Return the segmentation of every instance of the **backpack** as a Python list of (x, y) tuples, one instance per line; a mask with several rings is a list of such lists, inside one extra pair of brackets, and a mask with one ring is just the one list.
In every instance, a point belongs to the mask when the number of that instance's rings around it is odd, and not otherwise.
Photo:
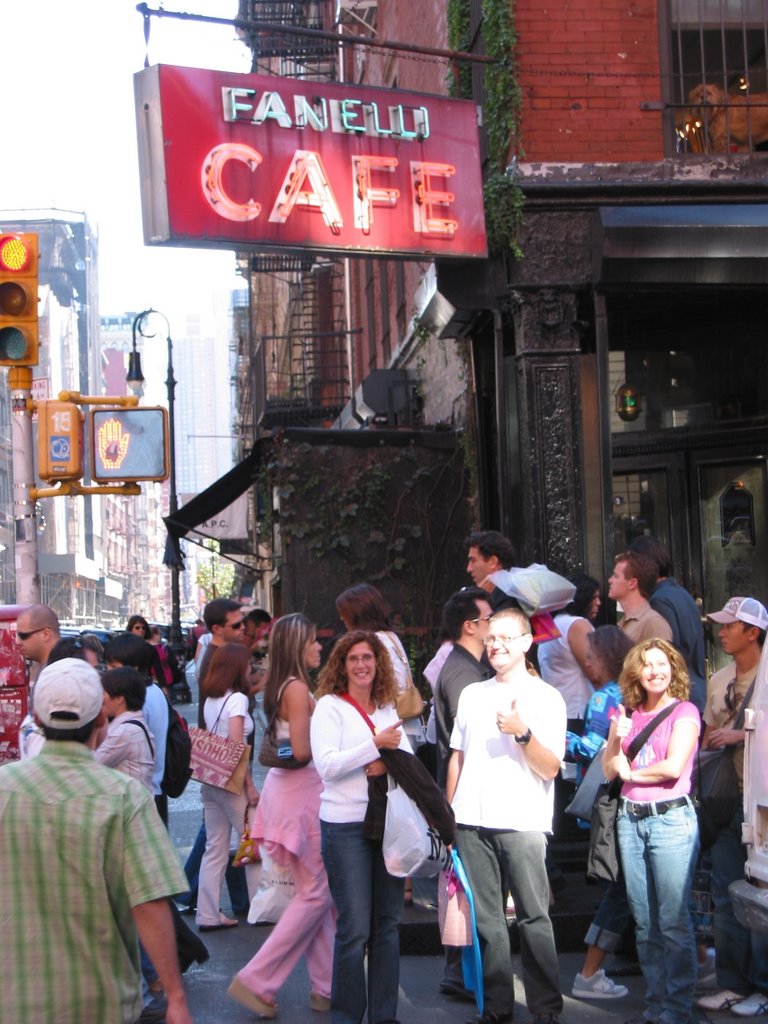
[(166, 697), (168, 705), (168, 725), (166, 741), (164, 773), (161, 783), (162, 793), (174, 799), (182, 795), (192, 774), (191, 763), (192, 744), (186, 719), (181, 716)]

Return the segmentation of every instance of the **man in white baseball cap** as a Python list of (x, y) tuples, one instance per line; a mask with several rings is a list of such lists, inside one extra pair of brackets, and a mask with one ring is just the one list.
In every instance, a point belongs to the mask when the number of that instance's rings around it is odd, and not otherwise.
[[(717, 991), (700, 998), (696, 1003), (700, 1008), (712, 1011), (730, 1010), (737, 1016), (750, 1017), (768, 1014), (768, 936), (746, 928), (735, 918), (728, 890), (729, 883), (744, 877), (746, 854), (742, 841), (743, 810), (741, 803), (732, 820), (717, 830), (716, 838), (710, 849), (712, 868), (711, 882), (714, 907), (714, 932)], [(701, 748), (716, 750), (730, 747), (740, 789), (743, 789), (744, 731), (740, 713), (743, 707), (753, 706), (753, 689), (768, 625), (768, 612), (761, 602), (752, 597), (731, 597), (721, 611), (708, 614), (708, 619), (720, 625), (719, 638), (723, 651), (732, 657), (732, 662), (714, 674), (709, 680), (706, 706), (703, 715), (705, 726)]]
[(81, 659), (64, 659), (44, 668), (36, 684), (34, 713), (46, 739), (38, 756), (0, 767), (0, 914), (5, 936), (0, 966), (0, 989), (9, 1022), (63, 1020), (136, 1024), (143, 1010), (138, 937), (155, 965), (167, 997), (166, 1024), (192, 1024), (183, 989), (168, 897), (188, 888), (178, 856), (147, 789), (140, 782), (96, 762), (90, 750), (98, 728), (106, 722), (99, 672)]
[(103, 704), (103, 690), (98, 672), (88, 663), (80, 659), (68, 658), (55, 662), (42, 670), (35, 687), (35, 714), (41, 726), (58, 731), (78, 730), (91, 724), (99, 717)]
[(753, 597), (732, 597), (726, 603), (724, 607), (720, 612), (708, 613), (707, 618), (719, 624), (731, 625), (738, 621), (750, 626), (754, 626), (763, 631), (768, 630), (768, 612), (762, 603)]

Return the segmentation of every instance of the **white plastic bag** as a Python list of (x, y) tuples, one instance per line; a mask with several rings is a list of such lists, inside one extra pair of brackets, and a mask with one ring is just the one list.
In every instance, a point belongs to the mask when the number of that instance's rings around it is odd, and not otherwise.
[(489, 575), (488, 579), (507, 595), (516, 598), (527, 615), (555, 611), (564, 607), (572, 601), (577, 588), (566, 579), (541, 564), (534, 563), (526, 567), (498, 571)]
[(259, 884), (251, 902), (247, 919), (249, 924), (276, 923), (295, 893), (295, 885), (291, 868), (278, 866), (262, 845), (260, 851), (262, 860)]
[(427, 877), (436, 875), (449, 863), (449, 854), (436, 831), (429, 826), (423, 815), (411, 798), (390, 779), (383, 841), (383, 854), (387, 872), (396, 877), (407, 877), (416, 876)]

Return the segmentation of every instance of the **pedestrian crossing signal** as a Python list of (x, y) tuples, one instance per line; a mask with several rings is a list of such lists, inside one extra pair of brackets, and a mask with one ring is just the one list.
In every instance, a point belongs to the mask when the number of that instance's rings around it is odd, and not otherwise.
[(117, 408), (95, 409), (90, 411), (90, 432), (93, 480), (100, 483), (119, 481), (160, 480), (168, 479), (169, 471), (168, 414), (163, 407), (138, 407), (134, 408)]
[(68, 481), (79, 480), (83, 475), (83, 415), (75, 403), (51, 400), (42, 400), (37, 403), (38, 423), (38, 475), (41, 480), (59, 480)]

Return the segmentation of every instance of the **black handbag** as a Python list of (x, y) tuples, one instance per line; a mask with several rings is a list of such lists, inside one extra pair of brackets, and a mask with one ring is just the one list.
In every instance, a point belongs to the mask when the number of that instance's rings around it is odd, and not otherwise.
[[(592, 811), (586, 873), (588, 878), (593, 881), (614, 882), (618, 880), (621, 874), (621, 866), (616, 828), (616, 822), (622, 785), (622, 780), (617, 777), (600, 785)], [(679, 702), (675, 701), (658, 714), (633, 740), (627, 751), (627, 757), (630, 762), (637, 754), (656, 727), (672, 712)]]
[[(735, 747), (727, 746), (717, 750), (698, 751), (690, 793), (695, 797), (697, 813), (699, 821), (700, 841), (704, 848), (711, 846), (717, 837), (717, 830), (729, 824), (743, 802), (733, 758)], [(732, 728), (736, 730), (743, 728), (746, 709), (754, 690), (754, 680), (745, 695)]]
[(301, 761), (294, 756), (289, 740), (276, 740), (274, 732), (279, 710), (281, 696), (290, 679), (281, 686), (277, 694), (275, 708), (266, 727), (258, 757), (259, 763), (266, 767), (275, 767), (287, 769), (297, 769), (305, 767), (309, 764), (309, 760)]

